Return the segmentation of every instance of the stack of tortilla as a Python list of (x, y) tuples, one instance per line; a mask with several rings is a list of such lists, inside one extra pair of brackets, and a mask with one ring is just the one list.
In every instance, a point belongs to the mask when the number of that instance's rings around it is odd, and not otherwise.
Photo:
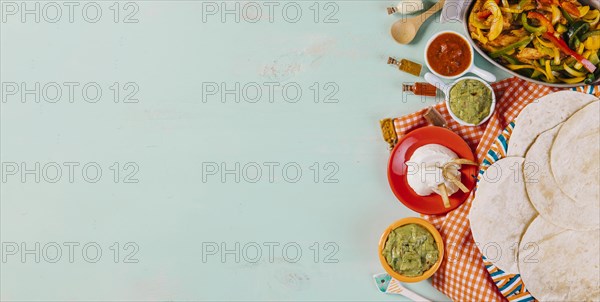
[(515, 121), (515, 127), (508, 143), (507, 156), (491, 165), (481, 176), (469, 216), (473, 237), (483, 255), (507, 274), (520, 274), (525, 286), (534, 297), (541, 301), (600, 301), (600, 102), (595, 96), (571, 91), (562, 91), (543, 97), (524, 108)]

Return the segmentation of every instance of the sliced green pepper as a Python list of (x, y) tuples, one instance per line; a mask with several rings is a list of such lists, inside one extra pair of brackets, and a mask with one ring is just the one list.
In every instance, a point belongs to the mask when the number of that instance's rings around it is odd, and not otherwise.
[(578, 49), (579, 46), (581, 42), (577, 36), (574, 36), (569, 39), (569, 47), (573, 49)]
[(582, 35), (581, 36), (581, 41), (585, 41), (588, 38), (592, 36), (595, 36), (600, 35), (600, 29), (596, 30), (592, 30), (587, 32)]
[(579, 36), (588, 31), (590, 27), (589, 23), (588, 23), (584, 21), (575, 21), (569, 28), (568, 33), (567, 31), (568, 43), (569, 47), (576, 50), (580, 42)]
[(590, 55), (588, 59), (589, 59), (592, 64), (596, 65), (600, 63), (600, 55), (599, 57), (598, 52), (595, 52)]
[(574, 20), (570, 15), (570, 14), (565, 11), (564, 8), (560, 7), (560, 10), (562, 14), (570, 25), (572, 22), (573, 24)]
[(542, 14), (538, 12), (534, 11), (529, 11), (527, 14), (527, 18), (535, 19), (539, 21), (541, 25), (545, 27), (549, 33), (554, 33), (554, 29), (553, 25), (550, 20), (549, 20)]
[(519, 48), (520, 47), (525, 46), (530, 43), (533, 38), (533, 36), (528, 36), (523, 39), (512, 44), (506, 46), (497, 50), (493, 51), (488, 55), (493, 58), (497, 58), (502, 55), (513, 49)]
[(506, 54), (501, 54), (500, 57), (507, 61), (509, 64), (516, 65), (520, 64), (520, 63), (517, 59), (510, 55)]
[(593, 73), (589, 73), (584, 81), (585, 84), (592, 84), (594, 82), (595, 78), (594, 74)]
[(600, 65), (599, 63), (598, 67), (594, 73), (589, 73), (584, 81), (585, 84), (591, 84), (595, 82), (596, 80), (600, 78)]
[(535, 27), (528, 24), (527, 20), (529, 19), (527, 17), (525, 13), (521, 14), (521, 21), (523, 25), (523, 26), (528, 32), (536, 34), (541, 34), (547, 31), (547, 28), (544, 26)]

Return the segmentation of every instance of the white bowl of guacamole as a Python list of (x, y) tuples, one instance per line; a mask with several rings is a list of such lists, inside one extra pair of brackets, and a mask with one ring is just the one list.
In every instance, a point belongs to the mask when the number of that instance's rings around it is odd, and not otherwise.
[(494, 91), (490, 85), (484, 81), (476, 77), (462, 77), (447, 88), (445, 103), (448, 110), (452, 118), (461, 125), (472, 126), (478, 126), (486, 122), (491, 116), (495, 108), (496, 102)]
[(491, 86), (486, 82), (478, 77), (470, 76), (461, 77), (452, 84), (445, 84), (443, 80), (429, 72), (424, 75), (426, 81), (442, 90), (445, 96), (445, 103), (449, 113), (454, 120), (458, 123), (465, 126), (478, 126), (486, 122), (492, 116), (496, 104), (496, 100), (494, 92)]

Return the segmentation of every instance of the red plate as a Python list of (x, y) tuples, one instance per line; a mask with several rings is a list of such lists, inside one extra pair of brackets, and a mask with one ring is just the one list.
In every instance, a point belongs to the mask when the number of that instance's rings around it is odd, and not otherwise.
[(431, 144), (439, 144), (444, 146), (456, 153), (459, 157), (475, 161), (474, 155), (467, 143), (459, 136), (448, 129), (434, 126), (428, 126), (412, 131), (401, 139), (392, 151), (388, 164), (388, 180), (391, 188), (396, 197), (406, 206), (411, 209), (422, 214), (441, 214), (446, 213), (456, 208), (464, 202), (470, 194), (470, 192), (475, 187), (478, 167), (470, 165), (461, 165), (461, 180), (465, 186), (470, 190), (466, 194), (459, 190), (449, 197), (451, 207), (447, 208), (444, 207), (442, 198), (438, 195), (434, 193), (427, 196), (418, 196), (408, 184), (406, 175), (408, 166), (404, 163), (408, 161), (416, 149), (424, 145)]

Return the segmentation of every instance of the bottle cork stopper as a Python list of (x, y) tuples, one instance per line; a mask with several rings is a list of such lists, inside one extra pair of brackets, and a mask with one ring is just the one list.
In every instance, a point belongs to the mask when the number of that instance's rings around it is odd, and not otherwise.
[(398, 65), (398, 61), (395, 58), (389, 57), (388, 58), (387, 64), (394, 65)]
[(397, 8), (395, 7), (388, 7), (387, 10), (388, 15), (389, 15), (393, 14), (397, 12)]

